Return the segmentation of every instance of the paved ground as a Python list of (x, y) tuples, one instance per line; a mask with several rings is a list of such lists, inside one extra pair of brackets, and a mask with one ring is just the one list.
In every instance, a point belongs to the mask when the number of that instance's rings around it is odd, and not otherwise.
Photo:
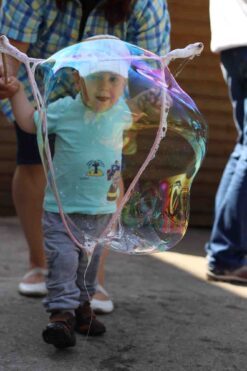
[(17, 284), (27, 267), (27, 250), (16, 218), (0, 219), (0, 280), (0, 371), (54, 371), (58, 370), (113, 371), (233, 371), (247, 371), (247, 322), (246, 318), (247, 298), (247, 287), (224, 284), (212, 284), (205, 281), (205, 262), (203, 246), (208, 237), (209, 230), (203, 229), (191, 229), (177, 248), (170, 252), (157, 255), (138, 257), (128, 256), (115, 253), (110, 254), (107, 267), (107, 288), (113, 294), (116, 310), (110, 315), (101, 317), (107, 327), (107, 334), (99, 339), (88, 339), (77, 336), (77, 347), (64, 351), (59, 351), (43, 342), (40, 333), (47, 320), (47, 315), (43, 309), (41, 300), (22, 297), (16, 292)]

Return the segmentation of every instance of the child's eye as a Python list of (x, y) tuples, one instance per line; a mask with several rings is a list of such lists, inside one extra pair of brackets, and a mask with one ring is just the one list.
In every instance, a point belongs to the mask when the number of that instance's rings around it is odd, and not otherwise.
[(113, 82), (114, 83), (118, 81), (118, 78), (115, 76), (111, 76), (110, 78), (110, 82)]
[(89, 81), (94, 81), (99, 80), (99, 76), (95, 74), (93, 74), (88, 76), (85, 78)]

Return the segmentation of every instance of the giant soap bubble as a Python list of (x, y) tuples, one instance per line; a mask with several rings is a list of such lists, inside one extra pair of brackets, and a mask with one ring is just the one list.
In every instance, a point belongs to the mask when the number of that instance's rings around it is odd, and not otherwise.
[[(191, 185), (205, 155), (206, 125), (194, 102), (178, 85), (167, 66), (171, 59), (182, 56), (191, 56), (201, 49), (201, 43), (172, 53), (162, 57), (113, 37), (101, 36), (68, 47), (56, 53), (46, 60), (34, 60), (17, 51), (7, 43), (6, 38), (2, 38), (0, 51), (10, 54), (23, 62), (26, 66), (33, 89), (33, 94), (37, 105), (36, 120), (39, 147), (48, 182), (45, 199), (45, 209), (60, 213), (67, 231), (76, 244), (90, 253), (99, 241), (113, 250), (131, 254), (141, 254), (164, 251), (176, 245), (185, 234), (189, 219), (190, 193)], [(98, 216), (106, 215), (104, 231), (96, 235), (92, 225), (93, 219), (88, 219), (87, 233), (84, 233), (83, 228), (71, 218), (72, 214)]]

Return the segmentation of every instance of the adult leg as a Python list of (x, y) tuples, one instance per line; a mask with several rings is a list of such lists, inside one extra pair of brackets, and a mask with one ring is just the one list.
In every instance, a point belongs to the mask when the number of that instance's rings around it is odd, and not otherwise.
[(24, 132), (16, 126), (17, 144), (17, 165), (12, 184), (12, 191), (13, 199), (20, 222), (28, 245), (29, 255), (29, 272), (23, 278), (19, 286), (20, 293), (24, 295), (34, 296), (46, 294), (45, 279), (45, 270), (46, 264), (43, 246), (42, 227), (41, 222), (43, 198), (45, 183), (45, 178), (38, 150), (36, 139), (36, 135), (31, 135)]
[[(95, 293), (96, 289), (97, 276), (101, 258), (104, 248), (105, 247), (100, 244), (95, 247), (92, 255), (89, 259), (85, 259), (86, 257), (84, 252), (84, 259), (80, 260), (80, 265), (78, 270), (77, 283), (81, 290), (81, 303), (88, 300), (91, 300)], [(84, 215), (80, 223), (76, 222), (75, 223), (82, 231), (94, 237), (99, 237), (101, 233), (107, 225), (110, 219), (110, 215), (89, 216)]]
[[(219, 277), (224, 276), (226, 272), (237, 270), (241, 267), (241, 280), (247, 280), (247, 273), (245, 256), (247, 252), (247, 246), (244, 234), (247, 229), (246, 217), (247, 197), (246, 193), (247, 181), (247, 139), (246, 141), (247, 113), (247, 48), (235, 48), (222, 53), (222, 62), (224, 75), (228, 84), (233, 107), (235, 120), (239, 134), (238, 138), (238, 142), (228, 162), (222, 177), (219, 188), (217, 192), (215, 207), (215, 217), (210, 240), (206, 247), (210, 269), (212, 273)], [(209, 271), (209, 277), (211, 276)]]
[(108, 292), (104, 287), (105, 285), (105, 266), (106, 262), (109, 252), (109, 250), (105, 248), (103, 252), (100, 260), (99, 269), (97, 277), (97, 282), (95, 288), (95, 293), (93, 297), (91, 302), (91, 306), (95, 313), (98, 314), (107, 314), (111, 313), (114, 309), (114, 304)]
[(29, 247), (29, 258), (30, 268), (40, 267), (44, 269), (46, 265), (43, 244), (43, 235), (41, 223), (43, 198), (44, 194), (45, 180), (43, 169), (41, 165), (18, 165), (14, 174), (12, 187), (13, 199), (18, 217), (19, 217), (21, 225)]
[[(100, 285), (103, 286), (105, 285), (105, 266), (107, 258), (109, 254), (109, 249), (105, 248), (102, 254), (100, 259), (98, 272), (97, 276), (97, 280)], [(103, 293), (95, 293), (98, 294), (97, 297), (97, 298), (103, 300), (107, 300), (108, 298), (106, 299), (105, 295), (101, 294)]]
[[(105, 267), (108, 255), (109, 255), (109, 249), (105, 248), (102, 253), (100, 258), (98, 270), (97, 279), (96, 291), (94, 295), (92, 300), (91, 305), (95, 313), (102, 314), (106, 314), (111, 313), (114, 309), (114, 305), (108, 293), (104, 288), (105, 284)], [(122, 177), (120, 178), (119, 187), (119, 195), (117, 203), (119, 205), (124, 195), (124, 183)]]

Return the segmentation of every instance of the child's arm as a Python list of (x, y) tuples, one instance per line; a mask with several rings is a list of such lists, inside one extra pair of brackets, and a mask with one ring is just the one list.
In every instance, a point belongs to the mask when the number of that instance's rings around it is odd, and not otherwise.
[(17, 123), (21, 128), (23, 130), (31, 134), (36, 133), (36, 128), (34, 122), (34, 112), (35, 110), (32, 105), (27, 98), (24, 89), (23, 85), (19, 81), (19, 80), (12, 76), (8, 78), (8, 85), (10, 89), (13, 93), (11, 97), (9, 98), (11, 103), (12, 109)]

